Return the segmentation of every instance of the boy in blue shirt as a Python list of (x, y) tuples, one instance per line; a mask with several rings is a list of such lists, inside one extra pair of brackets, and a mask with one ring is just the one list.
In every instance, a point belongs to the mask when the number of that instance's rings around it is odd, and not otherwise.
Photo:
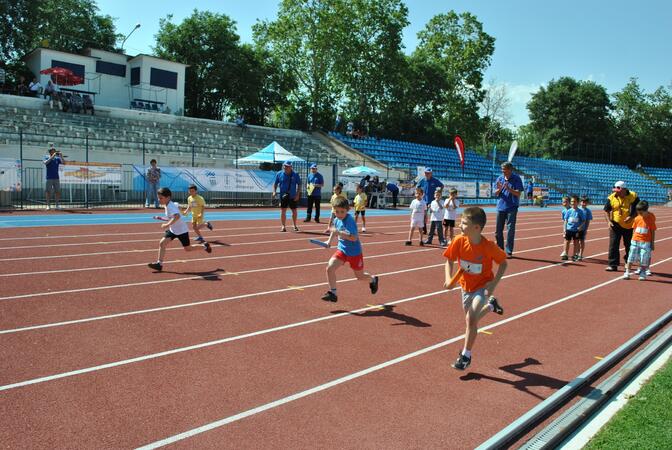
[(578, 236), (579, 242), (579, 254), (577, 260), (582, 261), (585, 248), (585, 241), (589, 225), (589, 224), (593, 219), (592, 211), (586, 206), (589, 204), (589, 198), (585, 196), (581, 198), (581, 205), (580, 210), (584, 213), (585, 223), (583, 229), (579, 232)]
[(563, 222), (563, 236), (565, 240), (564, 246), (564, 250), (561, 255), (561, 259), (564, 261), (568, 260), (569, 241), (573, 241), (573, 247), (574, 253), (573, 260), (577, 262), (579, 254), (579, 232), (584, 229), (585, 219), (583, 211), (578, 208), (579, 200), (577, 195), (572, 195), (570, 202), (570, 208), (562, 212)]
[(353, 270), (356, 277), (359, 281), (368, 282), (372, 295), (378, 291), (378, 277), (370, 274), (364, 271), (364, 264), (361, 243), (358, 237), (356, 222), (352, 216), (348, 214), (349, 207), (349, 203), (347, 199), (339, 197), (332, 203), (335, 216), (330, 236), (326, 242), (329, 247), (335, 235), (338, 235), (338, 242), (337, 251), (333, 254), (328, 263), (327, 270), (327, 276), (330, 289), (320, 299), (332, 302), (337, 302), (336, 274), (336, 270), (348, 262)]

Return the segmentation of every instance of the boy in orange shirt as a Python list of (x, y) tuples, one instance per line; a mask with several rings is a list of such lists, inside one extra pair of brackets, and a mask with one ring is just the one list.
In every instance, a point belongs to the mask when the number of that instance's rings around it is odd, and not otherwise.
[(650, 263), (652, 250), (653, 252), (655, 248), (655, 230), (657, 229), (655, 221), (655, 215), (648, 212), (649, 205), (647, 201), (641, 201), (636, 204), (637, 216), (633, 222), (633, 233), (630, 250), (623, 277), (625, 279), (629, 279), (630, 275), (630, 270), (632, 263), (639, 262), (640, 266), (639, 278), (640, 282), (646, 280), (647, 273)]
[[(449, 288), (453, 277), (453, 265), (456, 260), (463, 273), (459, 279), (462, 290), (462, 302), (466, 317), (466, 330), (464, 347), (457, 359), (451, 366), (458, 370), (465, 370), (471, 363), (471, 352), (477, 336), (478, 328), (478, 322), (490, 311), (502, 315), (503, 311), (497, 300), (493, 295), (495, 288), (505, 272), (507, 266), (506, 255), (504, 251), (498, 247), (496, 243), (487, 239), (481, 234), (486, 222), (486, 215), (483, 209), (476, 207), (468, 207), (463, 212), (460, 223), (462, 234), (456, 237), (443, 254), (448, 260), (445, 267), (445, 280), (444, 287)], [(492, 271), (493, 261), (499, 265), (495, 276)]]

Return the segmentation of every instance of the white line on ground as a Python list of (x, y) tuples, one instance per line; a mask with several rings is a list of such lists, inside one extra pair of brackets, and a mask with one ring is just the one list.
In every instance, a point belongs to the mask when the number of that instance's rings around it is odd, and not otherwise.
[[(465, 335), (461, 335), (418, 350), (382, 363), (314, 387), (242, 412), (158, 441), (147, 444), (138, 449), (147, 450), (162, 447), (226, 425), (257, 414), (309, 396), (314, 394), (403, 362), (462, 340)], [(503, 320), (494, 323), (482, 328), (482, 330), (489, 330), (503, 325), (567, 301), (603, 287), (620, 280), (620, 276), (593, 286)], [(652, 265), (657, 265), (669, 261), (671, 257)]]

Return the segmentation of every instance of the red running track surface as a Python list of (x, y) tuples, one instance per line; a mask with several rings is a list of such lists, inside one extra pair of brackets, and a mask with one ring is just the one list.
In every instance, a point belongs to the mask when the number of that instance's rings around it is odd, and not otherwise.
[[(472, 366), (463, 373), (449, 367), (461, 348), (465, 322), (457, 289), (445, 293), (442, 251), (435, 247), (403, 246), (407, 231), (407, 217), (371, 217), (363, 240), (366, 269), (380, 276), (380, 292), (372, 297), (366, 284), (355, 281), (349, 268), (340, 269), (337, 305), (318, 300), (326, 288), (325, 267), (331, 251), (307, 243), (323, 225), (304, 225), (302, 233), (278, 233), (275, 221), (217, 222), (215, 232), (205, 235), (217, 241), (213, 254), (182, 252), (176, 242), (168, 253), (164, 273), (154, 273), (144, 265), (154, 259), (160, 232), (157, 225), (136, 225), (6, 229), (0, 245), (0, 417), (0, 440), (6, 448), (121, 448), (169, 444), (178, 448), (473, 448), (606, 355), (669, 309), (669, 291), (672, 275), (672, 212), (657, 210), (658, 226), (654, 276), (645, 282), (618, 280), (619, 274), (604, 272), (608, 234), (601, 216), (591, 225), (584, 262), (560, 264), (559, 255), (562, 241), (557, 211), (519, 215), (515, 256), (496, 292), (505, 309), (505, 316), (487, 315), (474, 350)], [(494, 219), (491, 215), (485, 235), (492, 239)]]

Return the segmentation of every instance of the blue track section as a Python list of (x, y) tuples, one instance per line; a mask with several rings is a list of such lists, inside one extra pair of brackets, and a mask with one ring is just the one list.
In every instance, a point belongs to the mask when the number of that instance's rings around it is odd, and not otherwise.
[[(162, 210), (147, 210), (142, 213), (104, 214), (70, 213), (56, 212), (37, 215), (17, 215), (6, 213), (0, 213), (0, 228), (27, 227), (46, 227), (65, 226), (135, 224), (156, 223), (152, 216), (164, 214)], [(279, 211), (266, 209), (255, 211), (208, 211), (205, 216), (209, 220), (235, 221), (240, 220), (266, 220), (279, 218)], [(408, 216), (409, 212), (405, 207), (395, 210), (381, 210), (373, 209), (367, 210), (367, 216)], [(551, 210), (560, 210), (560, 207), (540, 208), (521, 207), (519, 212), (539, 212)], [(488, 207), (484, 210), (489, 213), (495, 212), (495, 207)], [(302, 211), (299, 211), (299, 217), (302, 221)]]

